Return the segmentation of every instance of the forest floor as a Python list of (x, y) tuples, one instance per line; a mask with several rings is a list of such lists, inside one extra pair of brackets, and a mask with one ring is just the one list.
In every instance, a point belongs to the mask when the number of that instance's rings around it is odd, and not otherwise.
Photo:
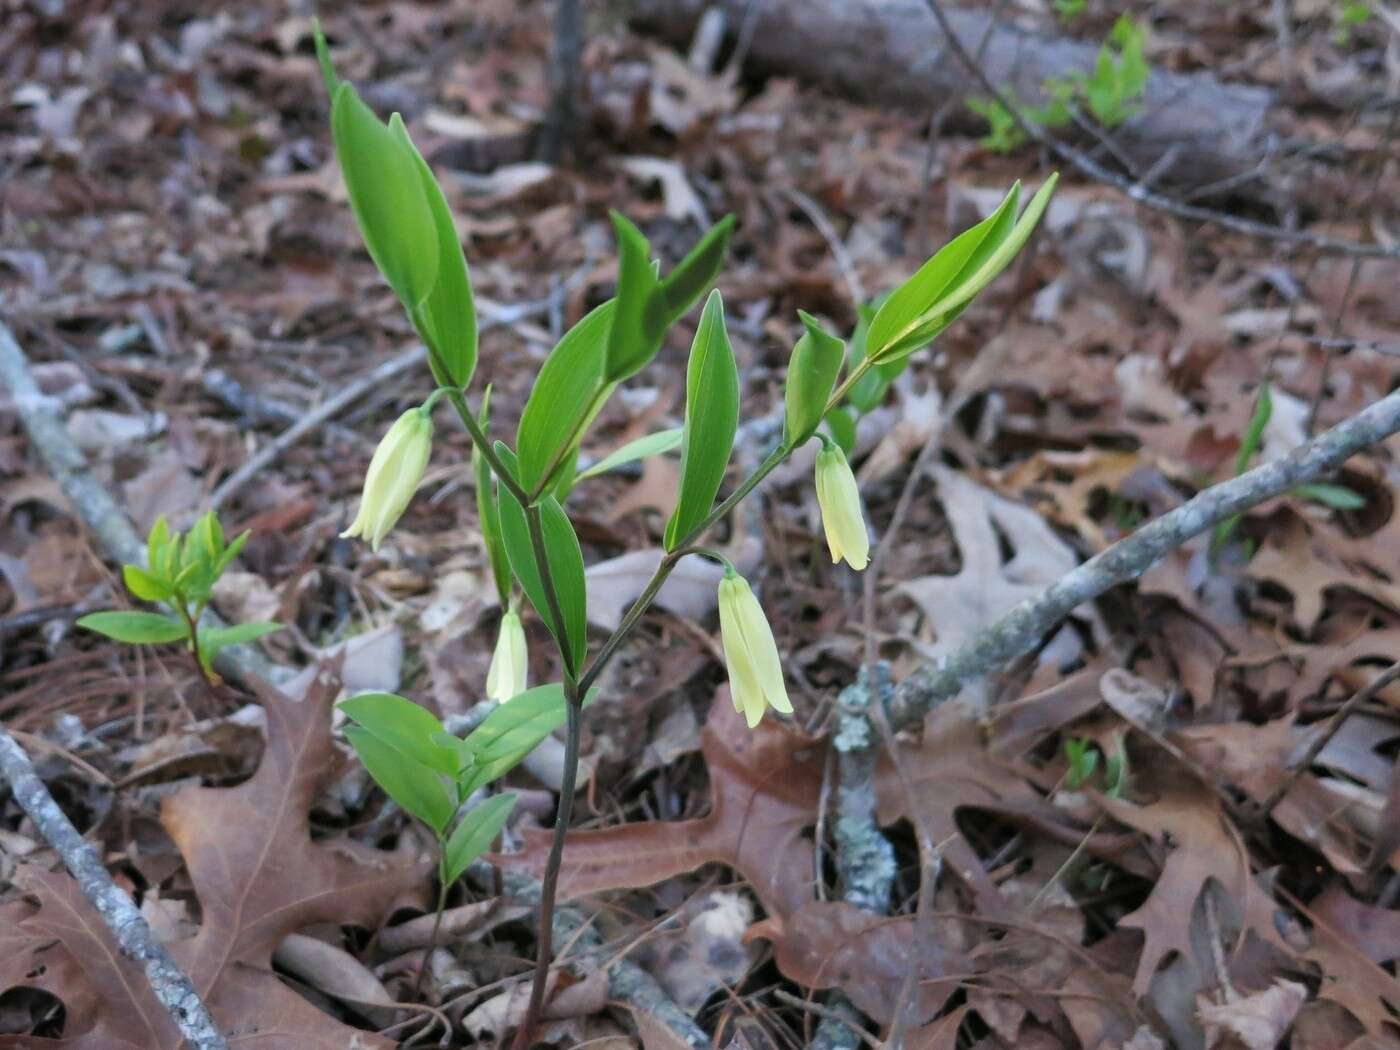
[[(889, 918), (840, 904), (833, 855), (836, 699), (874, 651), (899, 681), (1142, 523), (1233, 474), (1266, 382), (1273, 412), (1246, 466), (1279, 456), (1391, 391), (1400, 370), (1400, 261), (1323, 254), (1171, 217), (1068, 170), (1032, 250), (903, 375), (862, 429), (856, 462), (874, 538), (884, 537), (905, 484), (917, 486), (865, 610), (860, 576), (829, 562), (807, 460), (778, 471), (722, 543), (759, 591), (785, 660), (796, 715), (747, 733), (732, 714), (707, 569), (641, 624), (605, 677), (584, 724), (585, 787), (563, 875), (610, 958), (635, 962), (721, 1046), (806, 1046), (837, 990), (911, 1048), (1397, 1046), (1400, 1003), (1400, 682), (1357, 705), (1307, 768), (1291, 768), (1344, 702), (1400, 657), (1400, 524), (1394, 442), (1353, 459), (1322, 495), (1297, 493), (1255, 507), (1220, 543), (1203, 536), (1065, 623), (1034, 656), (940, 709), (876, 773), (881, 817), (898, 859)], [(413, 346), (414, 333), (359, 243), (334, 158), (308, 17), (275, 3), (40, 3), (7, 3), (0, 27), (0, 312), (94, 468), (143, 535), (161, 514), (185, 526), (218, 494), (226, 529), (253, 535), (215, 601), (225, 618), (287, 624), (259, 645), (273, 662), (302, 668), (345, 646), (342, 688), (395, 690), (451, 717), (480, 701), (499, 614), (476, 518), (466, 434), (442, 424), (425, 486), (380, 552), (337, 536), (352, 518), (374, 441), (424, 390), (424, 369), (402, 367), (230, 492), (220, 483), (308, 411)], [(519, 1022), (534, 941), (532, 913), (482, 885), (456, 888), (448, 937), (415, 991), (432, 888), (418, 831), (374, 789), (326, 715), (324, 687), (299, 685), (308, 702), (204, 684), (178, 647), (124, 648), (73, 627), (80, 614), (129, 603), (114, 561), (73, 513), (0, 388), (0, 719), (30, 751), (50, 788), (224, 1016), (262, 1047), (472, 1045), (499, 1040)], [(494, 0), (427, 5), (393, 0), (327, 18), (338, 66), (381, 114), (399, 109), (448, 191), (484, 320), (479, 371), (501, 433), (513, 433), (533, 375), (564, 329), (612, 293), (617, 273), (608, 208), (630, 216), (669, 265), (723, 214), (738, 218), (723, 290), (749, 420), (782, 411), (782, 376), (805, 309), (839, 332), (1019, 180), (1036, 187), (1055, 166), (1033, 145), (998, 154), (955, 121), (929, 142), (930, 114), (858, 106), (786, 77), (699, 67), (600, 8), (589, 21), (585, 139), (573, 164), (534, 162), (529, 142), (548, 101), (549, 4)], [(1400, 20), (1381, 12), (1342, 36), (1335, 4), (1296, 0), (1286, 64), (1270, 4), (1128, 4), (1152, 26), (1146, 56), (1153, 68), (1212, 71), (1277, 91), (1328, 177), (1214, 198), (1210, 205), (1363, 244), (1400, 240), (1393, 120)], [(165, 1047), (169, 1026), (119, 964), (49, 848), (6, 794), (0, 810), (0, 1046)], [(568, 504), (589, 564), (589, 620), (606, 632), (644, 583), (675, 497), (678, 460), (662, 456), (579, 487)], [(642, 1010), (628, 1021), (599, 964), (593, 977), (561, 977), (541, 1040), (556, 1045), (676, 1046)], [(585, 459), (681, 421), (689, 319), (649, 370), (615, 397), (590, 433)], [(509, 866), (534, 870), (557, 798), (549, 783), (518, 770)], [(1073, 21), (1028, 2), (1008, 6), (1032, 28), (1098, 42), (1120, 11), (1095, 2)], [(531, 682), (558, 681), (544, 629), (533, 621)], [(929, 441), (942, 442), (925, 478), (910, 473)]]

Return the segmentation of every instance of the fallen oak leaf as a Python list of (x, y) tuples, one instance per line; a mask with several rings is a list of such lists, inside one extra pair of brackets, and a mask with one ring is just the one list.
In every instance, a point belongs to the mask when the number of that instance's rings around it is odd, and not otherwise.
[[(747, 878), (769, 915), (789, 915), (812, 897), (813, 845), (802, 833), (816, 821), (825, 749), (819, 742), (774, 719), (766, 719), (751, 732), (734, 709), (726, 686), (718, 689), (701, 736), (711, 784), (711, 809), (706, 816), (692, 820), (638, 822), (601, 830), (572, 831), (567, 837), (559, 881), (560, 899), (569, 899), (606, 890), (644, 887), (693, 870), (707, 863), (724, 863)], [(504, 869), (521, 870), (542, 877), (553, 833), (544, 829), (524, 829), (522, 850), (490, 858)]]
[(946, 979), (950, 974), (970, 972), (967, 960), (916, 928), (916, 918), (878, 916), (845, 902), (810, 900), (795, 912), (784, 916), (773, 916), (749, 928), (744, 943), (760, 938), (773, 942), (776, 962), (783, 975), (807, 988), (839, 987), (859, 1009), (883, 1025), (894, 1021), (893, 1011), (912, 965), (916, 977), (906, 1009), (905, 1022), (917, 1026), (932, 1020), (958, 986), (958, 982)]
[[(264, 685), (257, 690), (267, 712), (268, 740), (261, 763), (251, 779), (233, 788), (187, 788), (165, 799), (160, 818), (185, 859), (203, 920), (195, 936), (166, 946), (198, 990), (232, 1045), (259, 1050), (330, 1050), (390, 1048), (393, 1042), (341, 1023), (287, 987), (272, 970), (271, 954), (286, 936), (318, 923), (347, 924), (376, 929), (393, 905), (424, 885), (430, 869), (350, 841), (313, 842), (309, 814), (318, 791), (338, 768), (330, 731), (330, 707), (341, 687), (338, 667), (322, 666), (300, 701)], [(55, 991), (82, 1032), (130, 1034), (107, 1019), (107, 1013), (144, 1015), (141, 996), (150, 994), (143, 976), (123, 981), (125, 971), (108, 963), (91, 986), (84, 959), (104, 959), (117, 950), (103, 942), (100, 917), (71, 899), (76, 887), (63, 886), (65, 877), (53, 873), (39, 895), (40, 909), (20, 925), (26, 936), (5, 954), (11, 968), (0, 971), (10, 987), (31, 982), (15, 979), (15, 966), (38, 969), (54, 943), (74, 958), (80, 980), (67, 980)], [(162, 1031), (154, 1018), (132, 1044), (144, 1050), (175, 1050), (184, 1043), (172, 1024)], [(32, 1040), (21, 1045), (100, 1050), (123, 1043)]]
[(1400, 913), (1363, 904), (1335, 883), (1300, 911), (1312, 925), (1312, 944), (1303, 956), (1320, 967), (1322, 976), (1317, 998), (1335, 1003), (1350, 1013), (1375, 1040), (1400, 1038), (1400, 1026), (1395, 1019), (1400, 1007), (1400, 982), (1383, 967), (1400, 956)]

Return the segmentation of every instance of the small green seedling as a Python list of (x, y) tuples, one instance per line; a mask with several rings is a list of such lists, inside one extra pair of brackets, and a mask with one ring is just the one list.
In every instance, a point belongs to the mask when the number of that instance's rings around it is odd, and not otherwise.
[[(1235, 477), (1244, 473), (1262, 445), (1265, 432), (1272, 417), (1273, 403), (1269, 382), (1261, 383), (1254, 411), (1242, 437), (1235, 464)], [(1322, 505), (1334, 510), (1356, 510), (1365, 506), (1365, 497), (1344, 486), (1332, 483), (1307, 483), (1290, 491), (1292, 496)], [(1219, 523), (1212, 532), (1210, 551), (1212, 560), (1216, 560), (1241, 520), (1241, 515), (1236, 515)], [(1252, 556), (1252, 550), (1246, 550), (1247, 557)]]
[(247, 531), (228, 543), (216, 514), (211, 510), (185, 534), (171, 531), (163, 515), (155, 524), (147, 539), (147, 565), (124, 564), (122, 577), (130, 594), (137, 599), (167, 606), (171, 613), (126, 610), (91, 613), (76, 620), (79, 626), (126, 644), (185, 643), (205, 679), (215, 685), (219, 680), (212, 668), (213, 661), (229, 646), (248, 643), (283, 628), (277, 623), (259, 622), (214, 628), (199, 625), (218, 579), (242, 550), (249, 536)]
[[(1147, 37), (1147, 26), (1125, 15), (1118, 19), (1098, 52), (1093, 69), (1087, 72), (1074, 71), (1064, 76), (1047, 78), (1044, 87), (1049, 100), (1040, 106), (1016, 105), (1023, 119), (1049, 129), (1065, 128), (1074, 122), (1077, 110), (1081, 110), (1105, 129), (1117, 127), (1138, 113), (1151, 71), (1144, 54)], [(988, 122), (989, 132), (979, 143), (993, 152), (1006, 153), (1025, 143), (1026, 136), (1012, 113), (1000, 101), (972, 99), (967, 102), (969, 108)], [(1065, 6), (1076, 13), (1083, 10), (1083, 0), (1066, 0)]]
[[(1066, 787), (1075, 792), (1090, 784), (1098, 768), (1101, 752), (1090, 740), (1072, 737), (1065, 740), (1065, 752), (1069, 767), (1065, 779)], [(1100, 789), (1106, 797), (1121, 798), (1126, 786), (1127, 765), (1125, 753), (1121, 750), (1107, 756), (1104, 766), (1102, 785)]]
[(1332, 40), (1339, 46), (1347, 46), (1351, 41), (1352, 31), (1368, 23), (1373, 15), (1369, 4), (1360, 0), (1348, 0), (1340, 5)]

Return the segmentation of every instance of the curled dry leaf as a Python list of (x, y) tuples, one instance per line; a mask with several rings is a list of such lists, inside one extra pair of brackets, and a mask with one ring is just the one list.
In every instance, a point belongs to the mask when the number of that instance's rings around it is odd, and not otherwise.
[(1223, 1003), (1203, 1001), (1198, 1004), (1198, 1016), (1205, 1029), (1207, 1046), (1214, 1050), (1274, 1050), (1286, 1035), (1308, 994), (1307, 987), (1293, 981), (1279, 980), (1262, 992)]

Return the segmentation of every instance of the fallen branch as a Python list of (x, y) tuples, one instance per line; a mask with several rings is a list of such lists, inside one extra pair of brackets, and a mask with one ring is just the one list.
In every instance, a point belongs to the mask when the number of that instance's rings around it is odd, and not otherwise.
[(956, 695), (965, 684), (1000, 670), (1013, 660), (1034, 650), (1044, 636), (1079, 606), (1118, 585), (1137, 578), (1173, 550), (1221, 522), (1306, 483), (1330, 474), (1355, 453), (1400, 431), (1400, 392), (1393, 393), (1282, 457), (1208, 489), (1086, 561), (1034, 597), (1019, 603), (1005, 616), (938, 661), (920, 667), (898, 685), (886, 711), (892, 728), (914, 727), (933, 706)]
[(1321, 235), (1247, 219), (1224, 212), (1187, 203), (1149, 189), (1149, 179), (1132, 179), (1110, 170), (1088, 154), (1060, 140), (1025, 115), (1024, 108), (1006, 96), (962, 42), (958, 31), (939, 0), (924, 0), (962, 68), (990, 98), (1005, 109), (1021, 132), (1091, 178), (1117, 189), (1134, 201), (1183, 219), (1208, 223), (1252, 237), (1311, 248), (1328, 253), (1360, 258), (1400, 258), (1400, 245), (1369, 244), (1339, 240)]
[(95, 907), (125, 956), (141, 964), (157, 1000), (171, 1016), (190, 1046), (198, 1050), (227, 1050), (228, 1045), (187, 976), (180, 969), (158, 941), (130, 898), (117, 888), (94, 849), (80, 835), (39, 778), (25, 752), (8, 732), (0, 727), (0, 768), (14, 796), (45, 840), (57, 851), (89, 902)]
[[(970, 83), (949, 51), (951, 42), (929, 18), (919, 0), (666, 0), (632, 0), (635, 23), (679, 43), (687, 42), (704, 13), (717, 10), (726, 17), (731, 36), (749, 36), (748, 63), (753, 67), (800, 76), (858, 101), (928, 113), (944, 99), (962, 97)], [(1140, 171), (1170, 167), (1166, 174), (1193, 188), (1255, 171), (1270, 154), (1271, 138), (1266, 127), (1277, 97), (1266, 89), (1221, 81), (1208, 73), (1181, 74), (1157, 68), (1148, 79), (1140, 114), (1114, 130), (1115, 143)], [(999, 17), (992, 4), (962, 6), (947, 13), (949, 22), (962, 41), (984, 41), (979, 64), (991, 81), (1028, 105), (1047, 103), (1046, 80), (1072, 71), (1093, 69), (1098, 49), (1094, 43), (1026, 31)]]

